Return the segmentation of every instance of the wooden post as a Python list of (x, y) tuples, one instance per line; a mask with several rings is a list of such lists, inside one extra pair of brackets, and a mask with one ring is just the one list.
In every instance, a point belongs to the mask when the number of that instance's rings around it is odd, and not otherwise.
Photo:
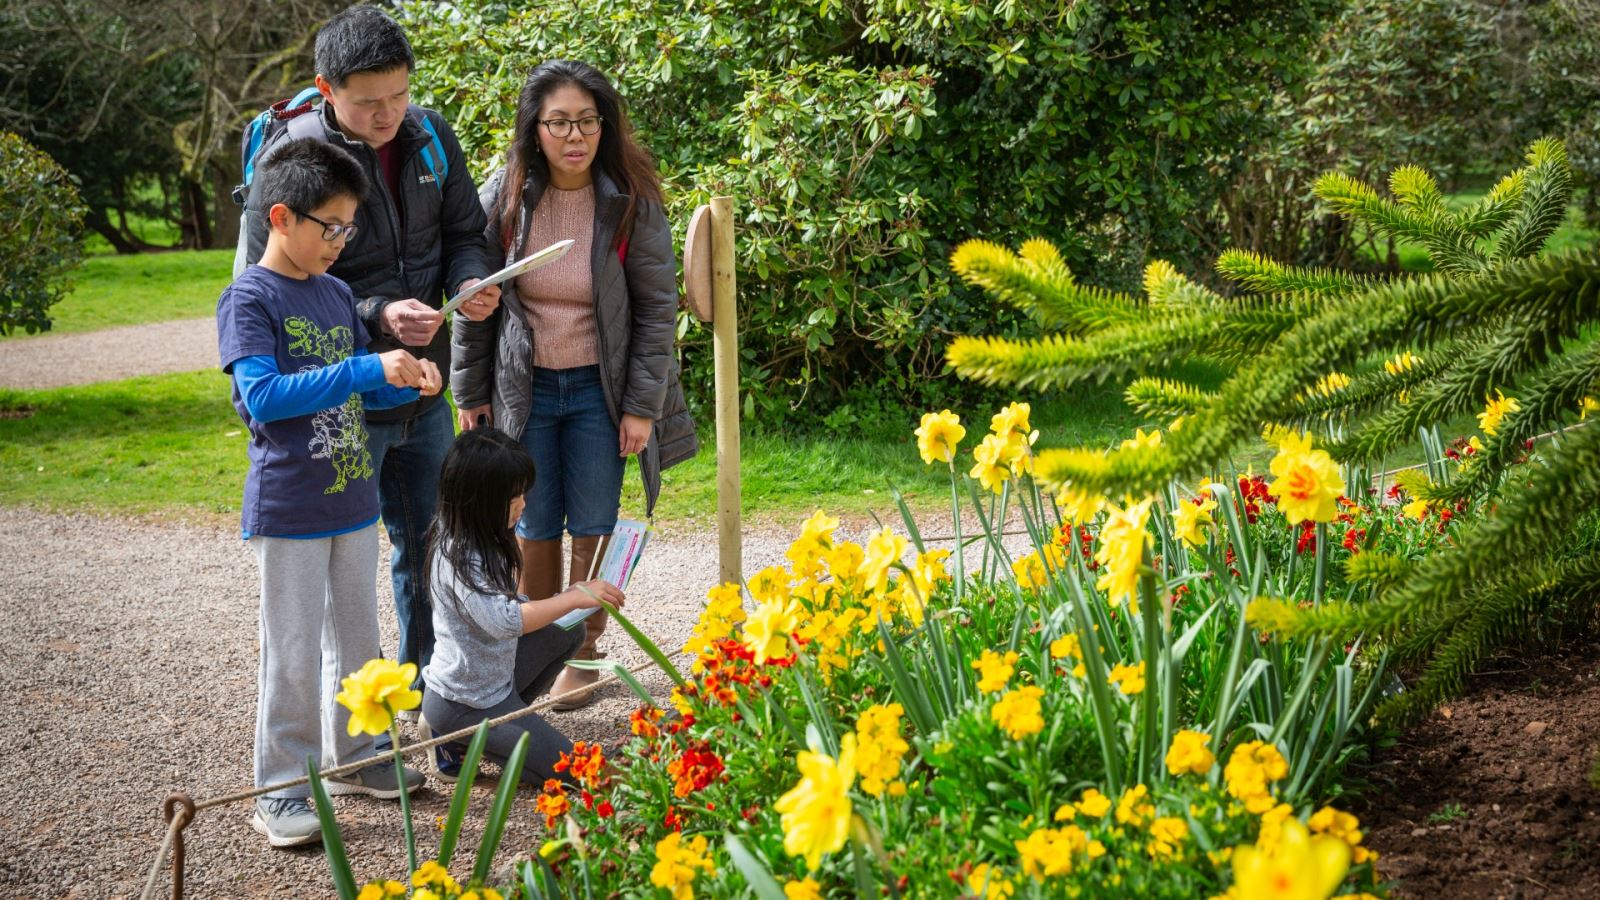
[(721, 582), (742, 583), (742, 534), (741, 515), (739, 357), (736, 298), (734, 205), (732, 197), (712, 197), (710, 204), (711, 234), (711, 279), (714, 369), (716, 405), (717, 483), (717, 512), (719, 547), (719, 577)]

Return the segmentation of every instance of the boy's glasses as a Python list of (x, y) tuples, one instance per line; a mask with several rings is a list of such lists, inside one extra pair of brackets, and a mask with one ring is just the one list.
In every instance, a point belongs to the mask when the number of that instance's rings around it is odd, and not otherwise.
[(575, 124), (582, 135), (594, 135), (600, 131), (603, 117), (597, 115), (585, 117), (575, 120), (556, 118), (557, 119), (540, 120), (540, 124), (544, 125), (552, 137), (559, 138), (569, 137)]
[(326, 222), (310, 214), (290, 207), (291, 211), (304, 218), (323, 227), (322, 237), (325, 241), (333, 242), (343, 235), (347, 241), (353, 239), (360, 227), (355, 223), (342, 225)]

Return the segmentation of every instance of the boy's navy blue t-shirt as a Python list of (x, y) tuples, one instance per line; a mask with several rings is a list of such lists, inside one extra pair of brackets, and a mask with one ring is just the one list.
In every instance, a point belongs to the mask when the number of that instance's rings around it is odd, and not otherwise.
[[(360, 527), (378, 517), (378, 500), (360, 393), (352, 393), (344, 404), (307, 415), (264, 423), (249, 415), (236, 384), (232, 391), (233, 405), (250, 430), (249, 461), (241, 510), (244, 535), (289, 536), (332, 532)], [(297, 280), (257, 265), (248, 267), (222, 294), (216, 311), (222, 369), (229, 374), (235, 361), (254, 356), (271, 356), (284, 376), (342, 363), (367, 346), (370, 338), (356, 313), (355, 299), (345, 282), (328, 274)]]

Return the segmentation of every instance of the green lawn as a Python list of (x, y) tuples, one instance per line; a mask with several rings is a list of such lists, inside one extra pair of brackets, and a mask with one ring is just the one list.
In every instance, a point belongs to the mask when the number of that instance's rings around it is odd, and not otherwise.
[[(131, 255), (98, 255), (86, 257), (83, 267), (74, 274), (75, 289), (50, 311), (55, 322), (46, 334), (77, 333), (119, 326), (212, 316), (221, 291), (231, 280), (233, 252), (228, 250), (177, 251)], [(19, 333), (10, 339), (28, 339)]]

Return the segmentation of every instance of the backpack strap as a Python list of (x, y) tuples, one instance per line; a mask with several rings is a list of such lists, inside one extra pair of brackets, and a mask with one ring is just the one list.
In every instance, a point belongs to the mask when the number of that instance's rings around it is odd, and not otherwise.
[(429, 144), (422, 148), (421, 155), (432, 175), (437, 189), (442, 193), (444, 181), (448, 174), (448, 160), (436, 129), (425, 113), (421, 117), (422, 126), (430, 136)]

